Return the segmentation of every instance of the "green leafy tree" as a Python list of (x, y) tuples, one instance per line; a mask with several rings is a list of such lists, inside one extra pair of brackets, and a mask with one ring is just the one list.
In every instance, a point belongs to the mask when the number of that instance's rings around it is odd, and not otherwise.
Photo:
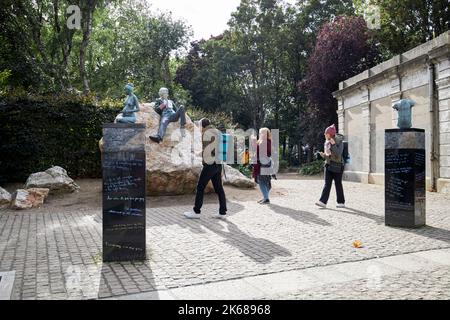
[(219, 110), (231, 113), (234, 120), (244, 127), (256, 127), (267, 126), (280, 129), (281, 134), (282, 154), (289, 159), (294, 151), (299, 152), (302, 144), (318, 138), (309, 118), (308, 103), (304, 90), (299, 90), (298, 84), (303, 80), (307, 72), (308, 58), (314, 47), (317, 34), (321, 25), (341, 14), (353, 14), (352, 1), (299, 1), (294, 7), (281, 1), (243, 0), (230, 20), (228, 29), (222, 35), (191, 44), (191, 50), (177, 71), (176, 81), (189, 91), (193, 104), (205, 110)]
[(380, 29), (374, 30), (376, 38), (380, 44), (380, 47), (384, 54), (385, 58), (389, 58), (394, 55), (402, 53), (432, 39), (436, 36), (450, 29), (450, 4), (448, 0), (398, 0), (394, 1), (386, 0), (353, 0), (358, 14), (364, 15), (370, 5), (378, 7), (380, 12)]
[[(116, 97), (122, 95), (124, 81), (133, 81), (144, 92), (154, 92), (158, 85), (164, 85), (174, 89), (179, 89), (173, 84), (174, 70), (169, 69), (173, 52), (183, 47), (190, 35), (190, 30), (183, 22), (173, 19), (170, 14), (155, 15), (149, 10), (148, 2), (141, 0), (80, 0), (76, 1), (62, 0), (4, 0), (0, 9), (0, 70), (11, 70), (10, 82), (13, 87), (22, 86), (29, 90), (45, 92), (78, 91), (72, 88), (79, 89), (86, 94), (91, 91), (102, 96), (110, 95)], [(66, 11), (69, 5), (78, 5), (81, 11), (81, 29), (72, 29), (67, 26), (68, 15)]]
[(137, 93), (141, 96), (154, 99), (160, 86), (167, 86), (173, 93), (177, 88), (173, 81), (175, 71), (169, 66), (175, 58), (171, 55), (184, 46), (192, 32), (183, 22), (173, 19), (170, 14), (161, 14), (155, 15), (149, 10), (146, 2), (126, 1), (97, 12), (94, 21), (92, 43), (88, 51), (88, 68), (91, 80), (91, 86), (94, 91), (107, 95), (118, 96), (122, 95), (124, 81), (133, 82), (137, 88)]

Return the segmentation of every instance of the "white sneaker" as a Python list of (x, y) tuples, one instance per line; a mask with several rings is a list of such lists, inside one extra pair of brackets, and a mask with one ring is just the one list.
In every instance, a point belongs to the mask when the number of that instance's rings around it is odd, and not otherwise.
[(327, 205), (320, 201), (319, 201), (315, 203), (315, 205), (322, 208), (326, 208)]
[(345, 208), (345, 204), (338, 204), (337, 203), (336, 208)]
[(184, 216), (189, 219), (200, 219), (200, 214), (198, 214), (192, 211), (188, 211), (190, 212), (184, 212)]
[(217, 213), (213, 215), (214, 218), (219, 219), (225, 220), (226, 219), (226, 215), (222, 215), (218, 213)]

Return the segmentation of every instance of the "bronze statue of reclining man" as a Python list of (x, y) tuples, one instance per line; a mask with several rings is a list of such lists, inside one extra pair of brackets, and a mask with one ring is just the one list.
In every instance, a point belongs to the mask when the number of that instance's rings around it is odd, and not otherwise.
[(185, 135), (185, 129), (186, 119), (184, 106), (177, 107), (173, 101), (169, 99), (169, 90), (166, 88), (161, 88), (159, 91), (160, 98), (156, 99), (154, 108), (157, 113), (161, 116), (160, 121), (158, 132), (156, 135), (150, 136), (150, 139), (155, 142), (160, 143), (163, 139), (168, 125), (172, 122), (176, 122), (180, 120), (181, 135), (184, 137)]

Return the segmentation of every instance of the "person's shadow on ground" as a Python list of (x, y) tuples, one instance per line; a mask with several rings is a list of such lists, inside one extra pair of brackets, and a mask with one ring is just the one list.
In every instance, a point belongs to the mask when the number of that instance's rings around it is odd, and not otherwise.
[(321, 218), (317, 215), (313, 213), (284, 207), (272, 203), (268, 205), (271, 210), (275, 213), (285, 215), (297, 221), (307, 224), (317, 224), (321, 226), (333, 226), (329, 222)]
[[(434, 227), (427, 225), (419, 228), (406, 228), (387, 226), (386, 227), (398, 229), (418, 235), (437, 240), (446, 242), (450, 244), (450, 230), (439, 228)], [(323, 209), (325, 210), (329, 210), (341, 213), (356, 215), (362, 217), (370, 219), (374, 221), (379, 225), (385, 225), (385, 217), (382, 215), (378, 215), (366, 212), (352, 208), (348, 207), (339, 210), (335, 209)]]
[[(216, 204), (202, 210), (200, 221), (196, 219), (191, 220), (184, 217), (180, 207), (170, 208), (172, 207), (165, 207), (163, 212), (156, 212), (156, 210), (149, 210), (147, 213), (147, 228), (156, 226), (177, 225), (188, 229), (192, 232), (198, 234), (204, 234), (209, 230), (219, 235), (225, 239), (224, 242), (240, 250), (243, 254), (260, 263), (269, 263), (277, 256), (291, 256), (290, 252), (286, 249), (275, 243), (266, 239), (253, 237), (239, 229), (238, 226), (228, 220), (218, 220), (211, 217), (211, 210), (218, 210), (217, 201), (212, 194), (204, 204)], [(227, 201), (228, 212), (227, 213), (228, 218), (246, 209), (242, 204), (235, 202)], [(224, 230), (223, 222), (229, 231)], [(192, 207), (192, 202), (188, 204)]]
[[(194, 219), (187, 219), (182, 212), (191, 210), (193, 205), (191, 201), (186, 208), (180, 207), (164, 207), (163, 211), (156, 210), (147, 208), (147, 228), (160, 226), (177, 225), (184, 228), (188, 228), (192, 232), (196, 234), (205, 234), (206, 232), (205, 228), (209, 228), (209, 226), (214, 224), (215, 219), (211, 219), (211, 215), (214, 211), (220, 209), (216, 199), (214, 202), (211, 195), (208, 200), (204, 202), (206, 205), (215, 204), (213, 206), (203, 207), (200, 220)], [(240, 203), (227, 201), (227, 215), (228, 217), (238, 213), (244, 210), (244, 206)], [(184, 206), (186, 204), (180, 203)]]
[(373, 214), (359, 210), (353, 208), (347, 207), (346, 207), (342, 209), (335, 209), (325, 208), (322, 210), (328, 210), (343, 213), (355, 215), (373, 220), (374, 221), (378, 224), (384, 224), (384, 217), (379, 215)]
[(238, 249), (242, 253), (256, 262), (263, 264), (269, 264), (275, 257), (279, 256), (286, 257), (291, 256), (291, 253), (285, 248), (267, 239), (253, 237), (247, 233), (241, 230), (233, 223), (226, 219), (225, 221), (228, 231), (224, 231), (222, 225), (218, 223), (211, 225), (206, 225), (207, 228), (225, 239), (224, 243), (226, 243)]

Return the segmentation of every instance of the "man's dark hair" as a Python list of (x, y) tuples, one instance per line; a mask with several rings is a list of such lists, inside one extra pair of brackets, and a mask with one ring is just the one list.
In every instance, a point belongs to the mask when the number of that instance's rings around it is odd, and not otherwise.
[(226, 130), (226, 128), (224, 124), (218, 124), (217, 127), (218, 130), (222, 132), (225, 132)]
[(210, 125), (211, 124), (209, 119), (207, 118), (203, 118), (200, 120), (202, 128), (204, 128)]

